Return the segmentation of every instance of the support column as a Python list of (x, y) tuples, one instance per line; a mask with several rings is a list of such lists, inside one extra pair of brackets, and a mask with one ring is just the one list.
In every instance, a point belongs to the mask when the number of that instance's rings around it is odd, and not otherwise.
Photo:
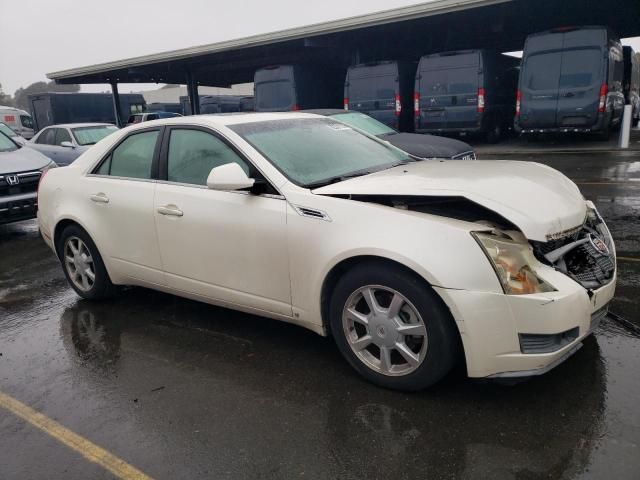
[(123, 125), (121, 108), (117, 82), (113, 81), (115, 82), (111, 82), (112, 96), (114, 113), (117, 127), (121, 128)]
[(200, 115), (200, 107), (198, 87), (197, 82), (193, 76), (191, 70), (187, 69), (186, 71), (187, 91), (192, 115)]

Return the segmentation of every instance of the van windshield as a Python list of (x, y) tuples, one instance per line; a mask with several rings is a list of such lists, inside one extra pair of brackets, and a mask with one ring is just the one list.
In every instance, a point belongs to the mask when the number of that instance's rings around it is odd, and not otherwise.
[(394, 77), (389, 75), (385, 76), (377, 76), (354, 78), (349, 78), (349, 98), (351, 102), (384, 101), (388, 101), (390, 107), (395, 107), (395, 82)]
[(308, 119), (297, 118), (289, 120), (263, 121), (228, 126), (255, 148), (288, 178), (296, 184), (309, 188), (317, 187), (331, 182), (337, 177), (362, 175), (412, 161), (406, 153), (360, 133), (346, 125), (328, 118)]
[(457, 68), (423, 71), (421, 72), (423, 85), (422, 95), (428, 96), (449, 95), (476, 94), (478, 86), (478, 67), (468, 67), (466, 68)]
[(257, 109), (290, 109), (295, 103), (292, 83), (288, 80), (280, 80), (282, 81), (277, 81), (261, 83), (256, 84), (256, 94), (258, 101)]

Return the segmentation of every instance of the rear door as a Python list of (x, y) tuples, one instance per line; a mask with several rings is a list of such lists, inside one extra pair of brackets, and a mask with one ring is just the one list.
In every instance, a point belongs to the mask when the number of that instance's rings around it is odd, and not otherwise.
[(398, 128), (398, 117), (396, 114), (396, 98), (398, 86), (397, 78), (399, 74), (383, 73), (376, 75), (374, 72), (375, 67), (372, 67), (371, 75), (350, 75), (347, 86), (349, 103), (349, 108), (356, 111), (364, 113), (393, 128)]
[(521, 101), (521, 113), (519, 122), (521, 127), (526, 129), (535, 128), (553, 128), (557, 127), (558, 98), (563, 54), (561, 50), (541, 51), (526, 56), (520, 81)]
[(477, 125), (478, 117), (478, 109), (479, 67), (477, 64), (458, 67), (445, 68), (420, 72), (419, 79), (421, 95), (421, 106), (422, 128), (433, 129), (452, 129), (473, 127)]
[(598, 116), (598, 107), (603, 74), (603, 53), (601, 49), (596, 47), (588, 47), (564, 50), (561, 55), (561, 66), (559, 78), (559, 96), (557, 104), (557, 116), (556, 123), (558, 127), (588, 127), (596, 123)]

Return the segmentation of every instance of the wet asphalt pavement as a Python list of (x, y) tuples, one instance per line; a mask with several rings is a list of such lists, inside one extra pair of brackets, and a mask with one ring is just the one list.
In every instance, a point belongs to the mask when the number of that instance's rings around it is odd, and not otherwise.
[[(399, 479), (478, 478), (507, 479), (640, 479), (640, 336), (608, 319), (576, 355), (549, 374), (514, 386), (467, 380), (459, 370), (433, 389), (414, 395), (383, 390), (361, 380), (342, 359), (331, 341), (297, 327), (138, 288), (125, 290), (116, 300), (102, 303), (83, 302), (68, 288), (57, 260), (40, 239), (34, 221), (0, 227), (0, 392), (14, 397), (157, 479), (222, 479)], [(612, 310), (640, 326), (640, 152), (636, 153), (529, 155), (525, 159), (544, 162), (568, 174), (597, 205), (618, 242), (619, 286)], [(113, 479), (112, 474), (0, 407), (0, 479)]]

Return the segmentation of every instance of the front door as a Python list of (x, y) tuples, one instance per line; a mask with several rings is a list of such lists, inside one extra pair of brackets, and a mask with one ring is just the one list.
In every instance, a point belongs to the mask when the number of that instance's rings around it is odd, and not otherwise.
[(286, 235), (286, 201), (277, 195), (257, 195), (247, 192), (212, 191), (206, 187), (206, 180), (212, 168), (232, 162), (238, 163), (250, 176), (255, 175), (254, 167), (220, 136), (206, 129), (191, 127), (174, 127), (166, 131), (163, 149), (161, 176), (166, 181), (160, 181), (157, 186), (154, 208), (160, 249), (168, 284), (175, 289), (222, 302), (231, 306), (240, 305), (261, 311), (291, 316), (289, 268)]

